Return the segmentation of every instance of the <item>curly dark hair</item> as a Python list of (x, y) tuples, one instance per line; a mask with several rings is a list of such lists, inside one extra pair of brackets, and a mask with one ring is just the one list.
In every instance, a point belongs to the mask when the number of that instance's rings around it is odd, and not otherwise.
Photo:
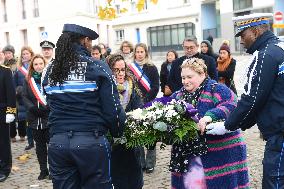
[(125, 77), (126, 81), (127, 79), (131, 79), (133, 81), (133, 85), (136, 92), (141, 98), (142, 96), (142, 94), (137, 84), (137, 79), (136, 81), (135, 77), (132, 72), (127, 65), (125, 61), (123, 56), (120, 54), (112, 54), (107, 57), (107, 62), (111, 70), (113, 71), (113, 68), (116, 62), (122, 60), (124, 61), (126, 70)]
[(80, 43), (80, 40), (85, 37), (79, 34), (70, 32), (63, 32), (59, 38), (56, 44), (55, 55), (55, 59), (52, 64), (51, 71), (49, 75), (50, 83), (51, 86), (54, 86), (58, 84), (60, 85), (64, 84), (63, 83), (67, 78), (70, 73), (71, 70), (75, 70), (79, 67), (78, 66), (77, 62), (79, 61), (79, 57), (73, 46), (73, 43)]

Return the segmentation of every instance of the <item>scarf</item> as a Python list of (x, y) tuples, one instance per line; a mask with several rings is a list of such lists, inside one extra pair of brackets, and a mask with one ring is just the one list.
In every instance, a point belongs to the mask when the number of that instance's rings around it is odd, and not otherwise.
[(150, 65), (149, 59), (147, 58), (146, 57), (143, 61), (139, 62), (137, 60), (133, 61), (138, 64), (142, 69), (143, 65), (148, 64)]
[(32, 77), (36, 80), (40, 80), (42, 75), (42, 73), (39, 73), (35, 71), (32, 73)]
[(118, 84), (117, 87), (120, 99), (120, 102), (124, 110), (125, 110), (130, 100), (131, 95), (133, 87), (133, 83), (131, 79), (126, 80), (123, 84)]
[[(229, 58), (225, 59), (222, 60), (222, 58), (221, 60), (219, 56), (217, 60), (218, 65), (217, 69), (219, 70), (217, 71), (225, 71), (228, 67), (231, 62), (232, 58), (231, 55)], [(219, 79), (220, 84), (221, 83), (225, 83), (225, 78), (221, 77)]]
[[(169, 169), (172, 172), (177, 172), (184, 173), (188, 172), (189, 165), (190, 159), (194, 157), (203, 155), (207, 153), (208, 149), (206, 142), (206, 138), (205, 137), (200, 135), (196, 138), (190, 141), (180, 143), (172, 145), (171, 158), (170, 162)], [(207, 76), (204, 80), (197, 89), (197, 90), (191, 93), (185, 90), (185, 88), (182, 89), (182, 94), (181, 99), (186, 101), (187, 102), (193, 104), (196, 108), (197, 101), (209, 80)]]
[(182, 95), (181, 99), (182, 99), (191, 104), (195, 106), (196, 106), (196, 105), (201, 94), (206, 84), (208, 83), (209, 79), (207, 76), (202, 83), (200, 85), (195, 91), (191, 93), (189, 92), (184, 88), (182, 88)]

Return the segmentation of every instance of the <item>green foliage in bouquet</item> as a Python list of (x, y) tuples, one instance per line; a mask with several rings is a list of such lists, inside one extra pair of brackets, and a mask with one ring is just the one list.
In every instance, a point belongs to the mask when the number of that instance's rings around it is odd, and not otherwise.
[(162, 142), (162, 146), (166, 144), (180, 143), (186, 141), (190, 141), (198, 136), (197, 130), (197, 124), (192, 119), (196, 114), (197, 110), (192, 107), (194, 106), (187, 106), (186, 102), (180, 101), (173, 100), (165, 105), (161, 102), (155, 102), (150, 106), (146, 108), (142, 109), (137, 109), (131, 112), (127, 113), (127, 120), (124, 135), (126, 139), (125, 144), (127, 148), (131, 148), (139, 146), (152, 146), (156, 144), (156, 142)]

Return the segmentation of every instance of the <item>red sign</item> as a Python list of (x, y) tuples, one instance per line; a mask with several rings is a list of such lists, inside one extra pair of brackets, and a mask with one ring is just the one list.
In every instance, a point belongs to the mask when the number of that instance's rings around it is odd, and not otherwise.
[(280, 21), (283, 20), (283, 13), (279, 11), (277, 12), (275, 12), (274, 17), (274, 18), (276, 21)]

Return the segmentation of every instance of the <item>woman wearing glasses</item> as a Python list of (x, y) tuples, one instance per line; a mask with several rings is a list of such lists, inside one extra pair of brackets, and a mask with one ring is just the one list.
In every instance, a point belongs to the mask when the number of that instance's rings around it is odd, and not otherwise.
[[(141, 166), (140, 156), (140, 152), (139, 148), (127, 149), (124, 145), (120, 144), (114, 144), (112, 147), (111, 162), (112, 172), (112, 179), (114, 188), (119, 189), (142, 189), (143, 185), (143, 174)], [(130, 75), (126, 63), (121, 55), (117, 54), (113, 54), (108, 57), (108, 63), (116, 79), (117, 84), (117, 88), (119, 93), (120, 102), (125, 112), (131, 111), (138, 108), (142, 105), (139, 94), (140, 94), (139, 90), (135, 83), (133, 79)]]

